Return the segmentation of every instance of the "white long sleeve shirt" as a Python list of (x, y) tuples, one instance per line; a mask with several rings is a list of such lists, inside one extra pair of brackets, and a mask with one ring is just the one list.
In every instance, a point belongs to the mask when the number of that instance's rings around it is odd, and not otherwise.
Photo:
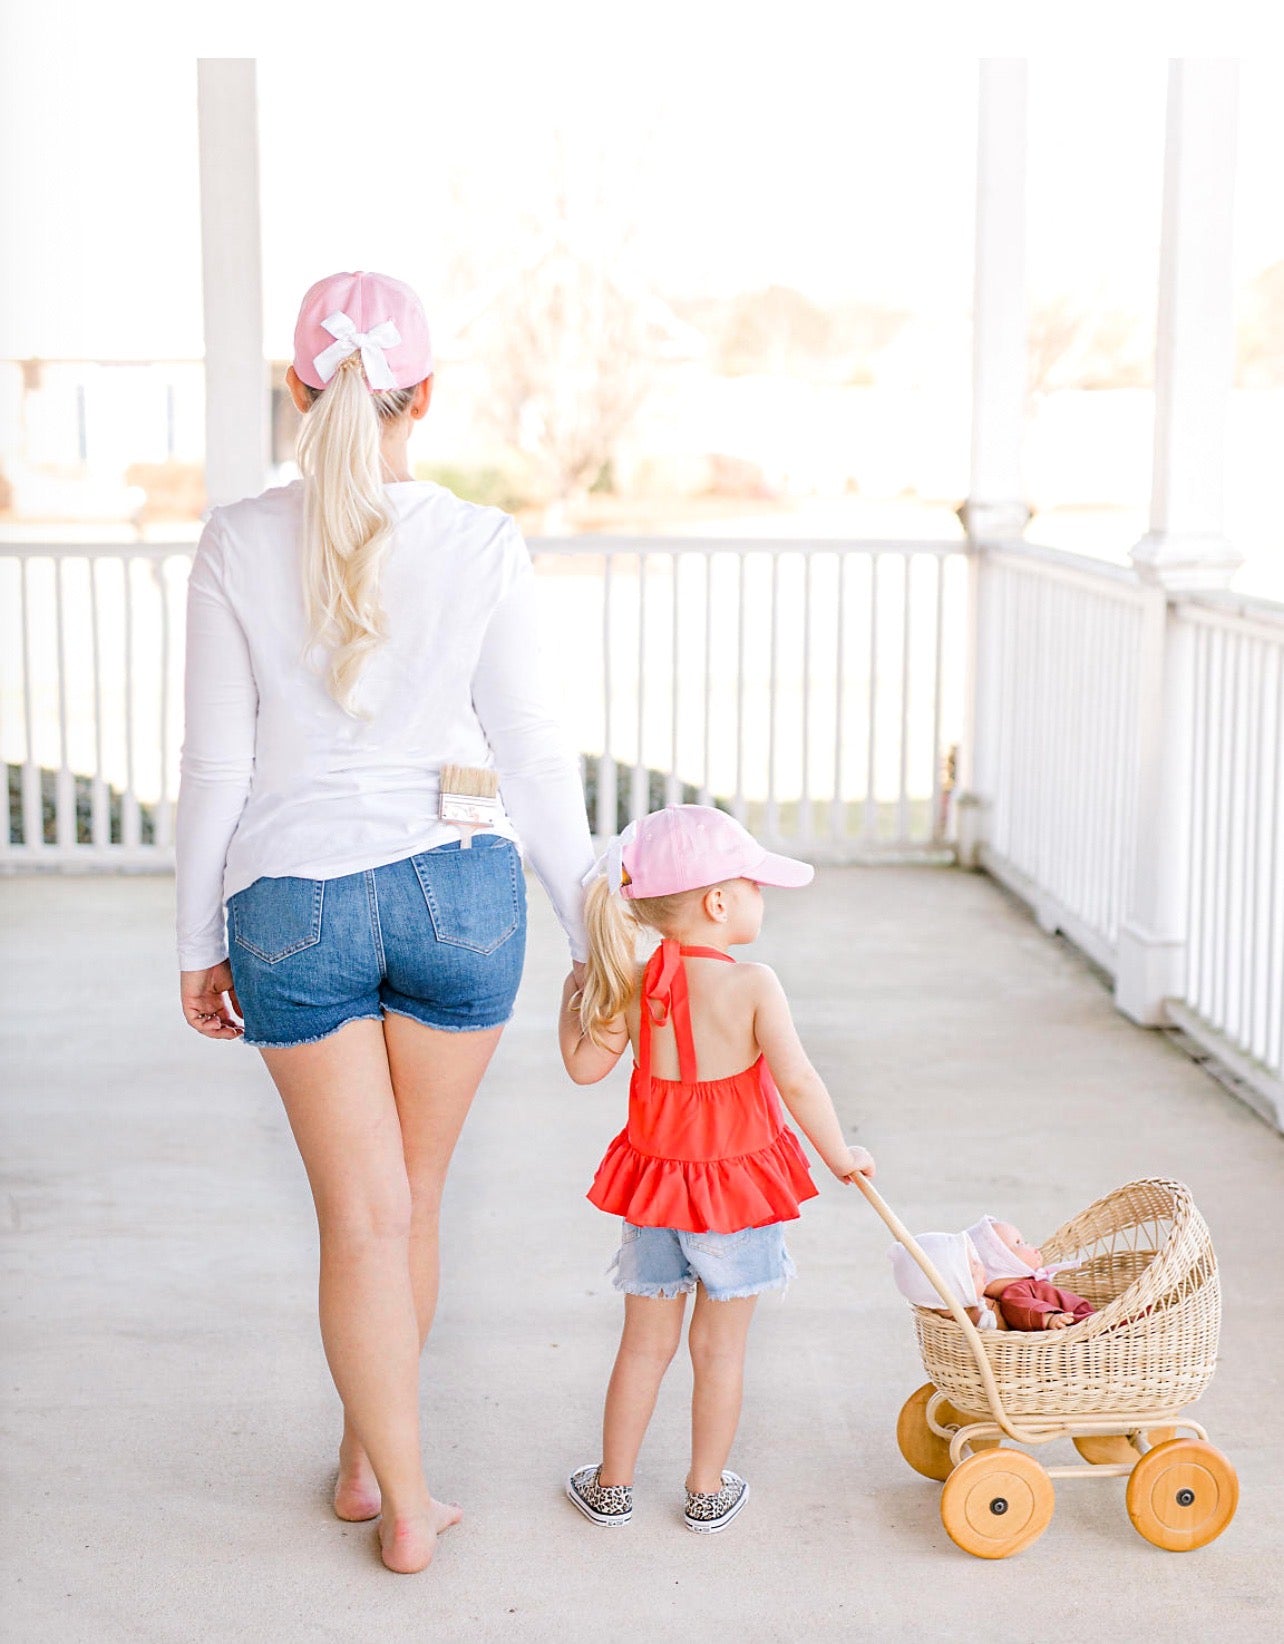
[(197, 548), (188, 593), (185, 725), (176, 836), (179, 968), (207, 968), (227, 957), (224, 902), (263, 875), (330, 879), (390, 863), (460, 836), (458, 829), (437, 819), (438, 771), (447, 763), (495, 768), (500, 779), (501, 815), (496, 828), (523, 848), (549, 896), (576, 960), (585, 955), (581, 879), (594, 860), (578, 769), (549, 705), (539, 663), (532, 561), (514, 521), (498, 509), (474, 506), (434, 483), (394, 482), (384, 488), (398, 521), (383, 564), (379, 596), (386, 615), (387, 641), (368, 659), (357, 685), (355, 719), (336, 704), (325, 686), (323, 651), (308, 653), (299, 551), (304, 488), (297, 482), (212, 511)]

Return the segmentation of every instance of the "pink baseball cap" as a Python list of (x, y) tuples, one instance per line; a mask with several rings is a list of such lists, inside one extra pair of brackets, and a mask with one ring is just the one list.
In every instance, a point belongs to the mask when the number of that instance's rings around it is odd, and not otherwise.
[(433, 373), (433, 359), (427, 319), (418, 297), (407, 284), (383, 274), (359, 271), (333, 274), (315, 283), (303, 297), (294, 333), (294, 369), (300, 380), (314, 388), (324, 388), (346, 357), (359, 349), (369, 388), (383, 390), (412, 387)]
[(620, 892), (629, 899), (673, 894), (743, 877), (765, 885), (794, 888), (808, 884), (814, 877), (814, 867), (799, 860), (765, 850), (735, 818), (716, 808), (700, 805), (670, 805), (631, 824), (621, 837), (619, 855), (622, 870)]

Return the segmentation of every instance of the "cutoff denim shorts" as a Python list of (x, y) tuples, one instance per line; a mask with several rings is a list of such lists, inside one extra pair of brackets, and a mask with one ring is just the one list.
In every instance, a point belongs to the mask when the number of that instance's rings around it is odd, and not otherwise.
[(526, 894), (519, 853), (510, 839), (479, 833), (467, 849), (454, 841), (387, 865), (332, 879), (261, 877), (227, 902), (230, 964), (245, 1026), (244, 1042), (252, 1046), (286, 1047), (323, 1040), (350, 1021), (397, 1013), (441, 1030), (466, 1031), (491, 1028), (509, 1021), (522, 972), (526, 932)]
[(701, 1282), (711, 1300), (728, 1300), (754, 1296), (771, 1289), (786, 1288), (797, 1272), (785, 1244), (783, 1223), (775, 1223), (729, 1233), (693, 1232), (669, 1228), (634, 1225), (625, 1220), (622, 1230), (622, 1243), (613, 1264), (616, 1289), (635, 1296), (670, 1298), (693, 1291)]

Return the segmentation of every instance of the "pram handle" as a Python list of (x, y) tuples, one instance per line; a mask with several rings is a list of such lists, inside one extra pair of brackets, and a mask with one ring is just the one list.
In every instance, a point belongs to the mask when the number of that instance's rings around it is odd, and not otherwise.
[(933, 1287), (953, 1318), (961, 1327), (970, 1344), (995, 1419), (1006, 1431), (1008, 1422), (992, 1367), (981, 1340), (981, 1334), (927, 1255), (871, 1182), (859, 1173), (854, 1173), (849, 1179), (855, 1183), (897, 1241), (906, 1249)]

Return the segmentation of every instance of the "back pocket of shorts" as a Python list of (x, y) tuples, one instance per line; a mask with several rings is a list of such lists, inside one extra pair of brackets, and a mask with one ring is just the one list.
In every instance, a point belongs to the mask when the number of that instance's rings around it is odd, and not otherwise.
[(269, 964), (274, 964), (318, 943), (321, 937), (324, 881), (287, 876), (261, 878), (229, 900), (228, 907), (231, 936), (236, 945)]
[(716, 1258), (734, 1258), (754, 1235), (755, 1229), (742, 1229), (727, 1233), (707, 1231), (692, 1236), (692, 1246), (703, 1253)]
[(484, 836), (467, 849), (446, 847), (418, 854), (411, 859), (420, 882), (438, 942), (489, 955), (516, 931), (521, 921), (523, 888), (518, 866), (518, 852), (511, 842), (498, 836)]

